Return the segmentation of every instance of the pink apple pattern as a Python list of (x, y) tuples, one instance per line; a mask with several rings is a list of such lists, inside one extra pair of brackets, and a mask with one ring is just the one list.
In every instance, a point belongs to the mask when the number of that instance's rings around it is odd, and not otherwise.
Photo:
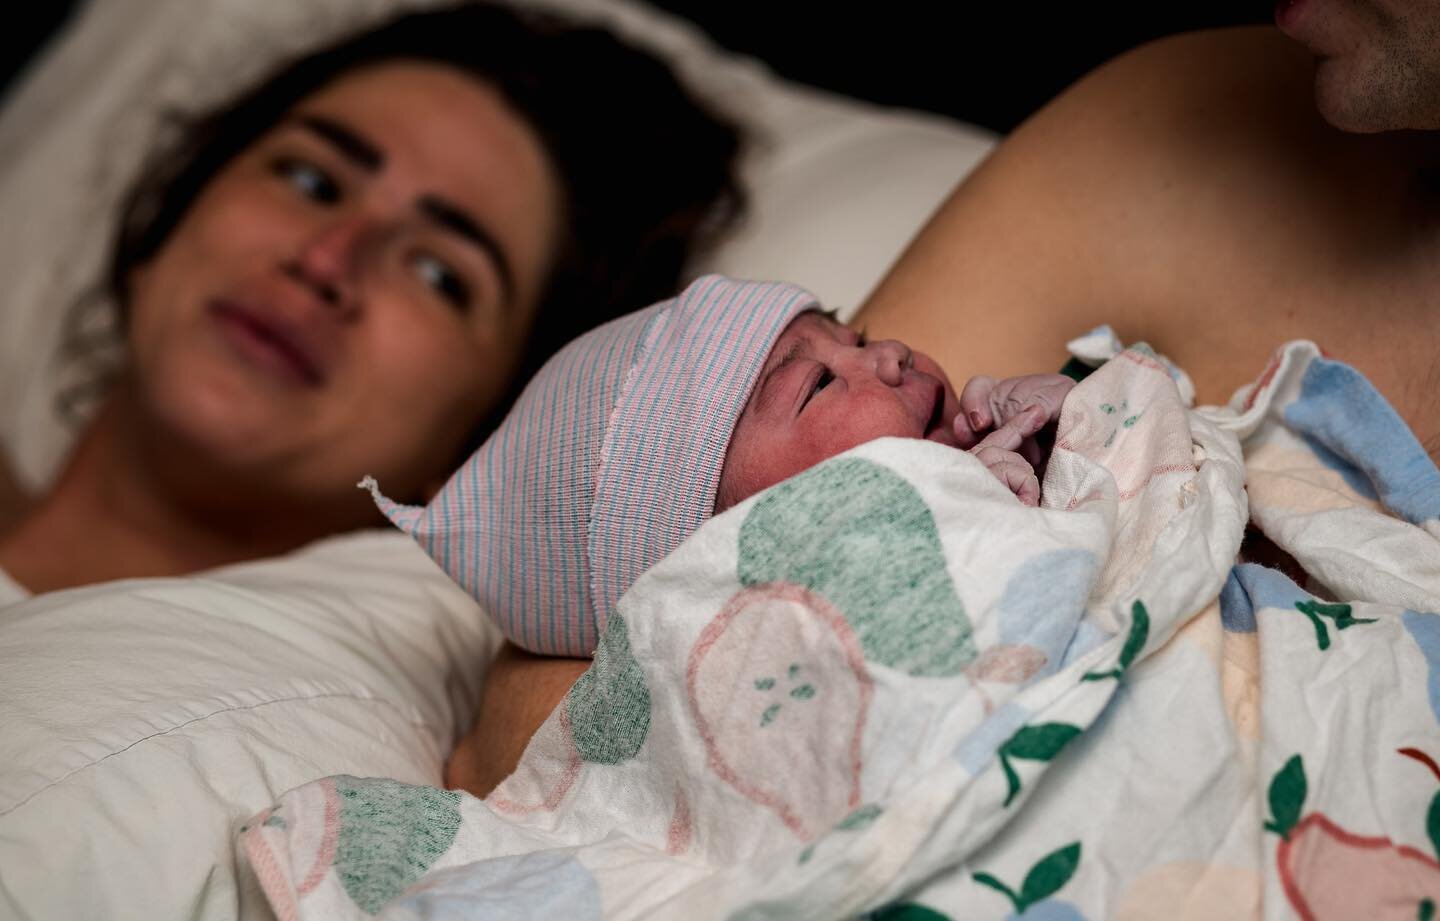
[(1359, 835), (1343, 828), (1323, 813), (1313, 812), (1300, 818), (1308, 786), (1300, 754), (1288, 760), (1271, 781), (1268, 798), (1272, 816), (1264, 828), (1281, 836), (1276, 853), (1277, 870), (1287, 899), (1303, 921), (1373, 921), (1434, 919), (1440, 902), (1440, 862), (1410, 846), (1396, 845), (1388, 837)]
[(770, 582), (740, 590), (702, 632), (690, 652), (687, 669), (688, 700), (714, 772), (745, 797), (769, 809), (801, 840), (811, 840), (861, 803), (862, 740), (873, 689), (859, 641), (843, 616), (820, 595), (795, 585)]

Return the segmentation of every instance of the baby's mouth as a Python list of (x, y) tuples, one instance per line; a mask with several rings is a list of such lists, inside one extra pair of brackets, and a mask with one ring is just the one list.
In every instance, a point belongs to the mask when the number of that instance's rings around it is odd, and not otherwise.
[(945, 395), (943, 386), (937, 386), (932, 409), (930, 417), (927, 421), (925, 429), (927, 436), (935, 431), (942, 421), (945, 399)]
[(930, 413), (925, 425), (922, 438), (951, 446), (956, 446), (952, 420), (946, 412), (947, 396), (946, 387), (937, 381)]

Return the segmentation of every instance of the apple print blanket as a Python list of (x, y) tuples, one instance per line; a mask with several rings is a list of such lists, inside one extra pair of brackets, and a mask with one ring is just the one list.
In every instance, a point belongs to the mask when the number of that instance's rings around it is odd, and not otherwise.
[[(881, 439), (830, 460), (718, 516), (635, 584), (608, 625), (593, 664), (532, 740), (518, 770), (487, 799), (381, 779), (335, 776), (293, 790), (242, 828), (239, 842), (278, 918), (871, 919), (1435, 919), (1440, 894), (1440, 474), (1403, 423), (1364, 378), (1307, 343), (1290, 343), (1228, 407), (1188, 408), (1168, 366), (1143, 347), (1120, 352), (1076, 388), (1065, 403), (1040, 509), (1024, 508), (969, 455), (926, 442)], [(1284, 551), (1282, 569), (1237, 561), (1248, 524)]]

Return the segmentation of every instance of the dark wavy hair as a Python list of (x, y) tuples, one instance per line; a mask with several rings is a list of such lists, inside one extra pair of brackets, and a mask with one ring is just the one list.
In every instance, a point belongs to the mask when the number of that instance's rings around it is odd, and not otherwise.
[(743, 213), (745, 201), (735, 172), (743, 138), (735, 124), (693, 97), (664, 63), (600, 28), (577, 25), (550, 15), (488, 3), (471, 4), (403, 15), (287, 64), (225, 107), (198, 118), (179, 118), (177, 139), (152, 159), (125, 201), (106, 281), (124, 322), (130, 272), (156, 255), (212, 177), (301, 100), (350, 70), (386, 61), (413, 60), (449, 65), (490, 84), (537, 133), (562, 185), (562, 238), (512, 388), (468, 440), (467, 453), (496, 426), (532, 373), (564, 343), (600, 323), (676, 293), (687, 260), (723, 235)]

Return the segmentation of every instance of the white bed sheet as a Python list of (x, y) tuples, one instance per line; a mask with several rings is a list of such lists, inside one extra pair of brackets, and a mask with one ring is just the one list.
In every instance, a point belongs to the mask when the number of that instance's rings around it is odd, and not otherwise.
[(266, 910), (240, 891), (248, 885), (226, 843), (254, 809), (295, 785), (336, 770), (438, 785), (453, 739), (472, 722), (480, 682), (500, 638), (490, 619), (408, 537), (380, 530), (326, 541), (287, 557), (217, 570), (198, 578), (133, 580), (43, 596), (0, 611), (0, 918), (234, 917), (237, 905), (264, 918)]

